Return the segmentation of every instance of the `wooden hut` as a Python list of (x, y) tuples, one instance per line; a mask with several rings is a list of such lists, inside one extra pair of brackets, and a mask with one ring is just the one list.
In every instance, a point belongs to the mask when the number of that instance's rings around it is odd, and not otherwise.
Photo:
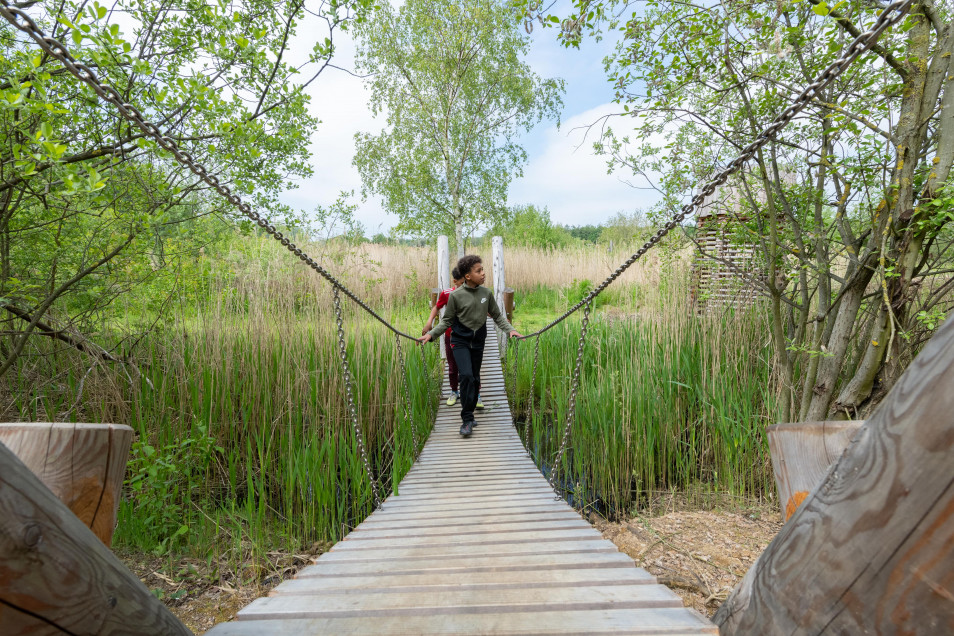
[(693, 306), (699, 314), (722, 310), (728, 307), (741, 308), (751, 305), (758, 298), (758, 288), (753, 282), (764, 275), (764, 268), (759, 262), (754, 244), (745, 240), (744, 224), (750, 219), (750, 209), (745, 203), (739, 188), (735, 186), (723, 185), (705, 200), (697, 216), (697, 226), (695, 240), (697, 249), (693, 258), (691, 296)]

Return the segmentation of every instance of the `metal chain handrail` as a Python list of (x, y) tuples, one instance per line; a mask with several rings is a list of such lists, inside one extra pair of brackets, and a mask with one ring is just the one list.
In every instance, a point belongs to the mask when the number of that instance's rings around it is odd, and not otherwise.
[[(507, 400), (510, 404), (515, 404), (517, 399), (517, 381), (519, 357), (519, 340), (514, 340), (511, 347), (513, 352), (512, 359), (510, 363), (510, 382), (511, 400)], [(512, 411), (512, 422), (515, 427), (516, 425), (516, 413)]]
[(123, 117), (135, 125), (144, 133), (155, 140), (159, 146), (173, 155), (179, 163), (186, 167), (247, 217), (278, 241), (292, 253), (396, 335), (413, 341), (417, 338), (399, 330), (375, 311), (281, 232), (265, 217), (256, 212), (226, 185), (222, 184), (217, 176), (213, 174), (201, 163), (195, 160), (189, 152), (180, 149), (175, 140), (162, 134), (161, 130), (153, 123), (145, 119), (136, 106), (125, 102), (119, 92), (109, 84), (103, 83), (89, 66), (77, 60), (66, 46), (54, 38), (47, 37), (30, 16), (22, 10), (11, 5), (9, 0), (0, 0), (0, 14), (15, 27), (30, 37), (48, 54), (62, 63), (72, 74), (85, 83), (105, 101), (115, 106)]
[[(339, 347), (344, 370), (348, 400), (359, 447), (377, 505), (381, 503), (377, 482), (373, 475), (358, 423), (344, 341), (339, 290), (396, 335), (411, 340), (417, 339), (397, 329), (377, 313), (259, 214), (187, 152), (180, 149), (174, 140), (164, 135), (156, 125), (146, 120), (135, 106), (126, 103), (116, 89), (100, 81), (93, 70), (73, 57), (68, 48), (54, 38), (47, 37), (27, 13), (9, 4), (8, 0), (0, 0), (0, 14), (15, 27), (29, 36), (48, 54), (62, 63), (72, 74), (92, 88), (103, 100), (113, 104), (124, 118), (134, 124), (197, 176), (268, 233), (302, 261), (326, 279), (333, 287), (336, 318), (339, 334)], [(845, 50), (844, 54), (827, 67), (815, 81), (804, 89), (791, 105), (768, 126), (674, 216), (629, 258), (585, 297), (559, 317), (536, 332), (526, 335), (523, 339), (540, 335), (563, 321), (581, 308), (585, 307), (576, 367), (571, 390), (570, 403), (562, 441), (550, 473), (550, 485), (555, 489), (556, 474), (567, 444), (574, 414), (587, 327), (592, 301), (650, 249), (658, 243), (746, 163), (847, 67), (872, 46), (884, 30), (900, 21), (915, 0), (896, 0), (884, 9), (872, 28), (858, 36)], [(421, 347), (426, 373), (428, 372), (426, 357)], [(427, 384), (429, 400), (431, 396), (429, 377)]]
[(588, 301), (585, 306), (579, 340), (577, 357), (573, 376), (571, 382), (571, 387), (567, 414), (561, 444), (552, 463), (548, 481), (555, 492), (560, 496), (557, 491), (556, 480), (560, 464), (569, 440), (570, 433), (575, 417), (576, 398), (580, 382), (582, 364), (589, 319), (592, 306), (592, 302)]
[(529, 396), (526, 417), (526, 423), (524, 431), (524, 446), (529, 456), (530, 453), (530, 431), (535, 413), (535, 388), (539, 358), (540, 346), (540, 338), (538, 335), (535, 342), (534, 355)]
[(382, 502), (379, 489), (379, 485), (373, 473), (363, 435), (360, 426), (352, 388), (352, 377), (347, 357), (347, 351), (344, 331), (339, 291), (336, 286), (333, 290), (333, 302), (336, 320), (340, 356), (343, 367), (342, 371), (344, 378), (347, 401), (356, 440), (364, 467), (371, 486), (376, 508), (380, 507)]
[(399, 336), (395, 336), (396, 347), (398, 358), (402, 373), (405, 392), (405, 398), (402, 402), (406, 421), (411, 430), (412, 442), (412, 457), (416, 458), (419, 446), (418, 445), (417, 433), (410, 404), (412, 397), (407, 367), (405, 358), (401, 344), (401, 340)]
[(884, 8), (872, 28), (861, 34), (846, 47), (843, 54), (829, 66), (793, 100), (790, 106), (778, 116), (732, 161), (710, 181), (675, 215), (609, 276), (586, 296), (559, 317), (536, 332), (521, 337), (524, 339), (540, 335), (563, 321), (601, 293), (633, 264), (703, 203), (720, 186), (746, 163), (808, 104), (862, 54), (872, 47), (887, 28), (899, 22), (906, 14), (915, 0), (897, 0)]
[[(433, 404), (432, 388), (431, 387), (432, 378), (424, 347), (418, 347), (420, 352), (422, 361), (422, 367), (425, 379), (425, 383), (427, 394), (428, 404)], [(438, 398), (442, 397), (441, 394), (440, 389), (438, 389)]]

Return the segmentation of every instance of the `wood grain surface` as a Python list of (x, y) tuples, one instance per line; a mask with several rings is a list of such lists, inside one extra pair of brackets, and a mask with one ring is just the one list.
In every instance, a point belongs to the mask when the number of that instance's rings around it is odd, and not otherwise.
[(12, 452), (0, 443), (0, 631), (3, 635), (76, 634), (116, 635), (149, 634), (185, 635), (190, 633), (111, 552)]
[(954, 634), (954, 354), (954, 320), (947, 320), (924, 348), (819, 486), (815, 488), (748, 573), (714, 618), (724, 634)]
[(125, 468), (134, 431), (126, 425), (69, 423), (12, 423), (0, 425), (0, 443), (4, 444), (106, 545), (110, 545), (115, 526)]
[(767, 427), (767, 435), (783, 522), (788, 520), (814, 487), (823, 481), (831, 467), (845, 450), (858, 430), (864, 425), (864, 421), (825, 421), (778, 424)]

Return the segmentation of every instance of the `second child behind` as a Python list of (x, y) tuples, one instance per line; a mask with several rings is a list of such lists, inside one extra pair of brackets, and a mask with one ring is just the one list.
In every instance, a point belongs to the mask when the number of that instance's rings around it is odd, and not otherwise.
[(459, 433), (464, 437), (471, 436), (475, 422), (474, 415), (480, 382), (480, 372), (487, 333), (486, 320), (489, 314), (495, 323), (511, 337), (521, 337), (502, 313), (489, 289), (482, 286), (486, 278), (481, 258), (475, 255), (467, 255), (458, 260), (457, 269), (465, 284), (449, 294), (444, 316), (440, 323), (418, 340), (423, 343), (435, 340), (449, 327), (451, 331), (451, 350), (458, 369), (462, 423)]
[[(449, 327), (444, 334), (446, 357), (448, 369), (448, 376), (451, 394), (446, 402), (448, 406), (452, 406), (458, 402), (459, 398), (458, 372), (455, 359), (451, 352), (451, 330)], [(440, 292), (438, 298), (422, 331), (422, 335), (432, 330), (434, 321), (437, 317), (440, 310), (446, 306), (450, 293), (465, 284), (456, 267), (451, 272), (453, 287)]]

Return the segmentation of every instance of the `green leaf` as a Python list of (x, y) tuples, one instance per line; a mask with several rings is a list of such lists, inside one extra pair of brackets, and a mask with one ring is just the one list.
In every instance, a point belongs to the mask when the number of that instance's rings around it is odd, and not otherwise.
[(830, 9), (825, 1), (820, 2), (820, 3), (813, 5), (812, 10), (815, 13), (820, 16), (826, 16), (830, 14)]

